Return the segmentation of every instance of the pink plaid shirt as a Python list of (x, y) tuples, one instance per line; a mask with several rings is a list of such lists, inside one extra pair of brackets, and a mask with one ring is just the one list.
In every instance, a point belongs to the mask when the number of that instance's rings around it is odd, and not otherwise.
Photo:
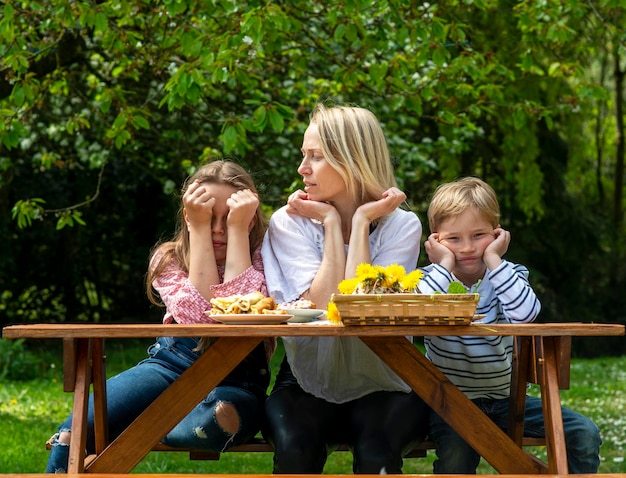
[[(200, 294), (194, 285), (190, 282), (188, 274), (180, 266), (177, 262), (171, 261), (163, 271), (153, 282), (153, 287), (159, 294), (166, 308), (166, 312), (163, 319), (163, 323), (167, 324), (175, 322), (182, 324), (211, 323), (215, 322), (204, 313), (211, 309), (211, 303)], [(259, 291), (267, 296), (267, 291), (260, 248), (254, 252), (252, 259), (252, 266), (236, 277), (229, 281), (211, 286), (211, 291), (215, 297), (225, 297), (237, 294), (244, 294)], [(223, 281), (224, 267), (218, 267), (219, 279)], [(157, 254), (152, 262), (157, 263), (160, 258)]]

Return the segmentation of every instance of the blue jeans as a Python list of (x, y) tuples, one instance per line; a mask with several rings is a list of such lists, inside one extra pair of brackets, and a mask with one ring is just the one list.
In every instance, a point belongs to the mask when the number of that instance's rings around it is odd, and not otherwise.
[[(599, 452), (601, 441), (598, 427), (587, 417), (566, 408), (562, 408), (562, 413), (566, 445), (569, 473), (574, 474), (597, 473), (600, 461)], [(437, 459), (434, 463), (434, 473), (441, 474), (475, 474), (481, 457), (440, 417), (436, 413), (431, 413), (429, 433), (430, 438), (435, 442)], [(541, 400), (536, 397), (526, 396), (524, 435), (528, 437), (544, 437), (545, 433)], [(502, 429), (506, 430), (509, 413), (508, 414), (509, 399), (476, 399), (472, 401), (497, 425)]]
[[(264, 347), (262, 343), (250, 354), (179, 423), (161, 441), (172, 447), (186, 447), (202, 450), (219, 452), (230, 446), (244, 443), (259, 432), (263, 420), (266, 392), (270, 377)], [(114, 439), (199, 357), (199, 353), (193, 350), (197, 345), (198, 339), (161, 337), (148, 350), (149, 357), (131, 368), (107, 380), (107, 401), (110, 438)], [(52, 446), (46, 469), (47, 473), (67, 472), (70, 444), (58, 442), (58, 433), (52, 438)], [(215, 420), (215, 408), (221, 402), (232, 404), (238, 412), (240, 425), (239, 431), (232, 435), (224, 431)], [(87, 454), (94, 453), (94, 433), (93, 394), (89, 399)], [(58, 432), (71, 431), (72, 415), (59, 427)]]

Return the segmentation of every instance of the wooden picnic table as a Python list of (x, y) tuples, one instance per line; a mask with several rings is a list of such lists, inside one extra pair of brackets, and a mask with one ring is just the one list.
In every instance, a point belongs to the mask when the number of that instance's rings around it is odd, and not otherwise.
[[(266, 337), (317, 336), (358, 337), (366, 344), (501, 474), (568, 474), (558, 382), (568, 381), (569, 360), (565, 371), (560, 369), (559, 358), (565, 352), (569, 358), (569, 343), (574, 336), (619, 336), (625, 333), (625, 325), (580, 323), (537, 323), (518, 325), (485, 325), (475, 322), (469, 325), (384, 325), (350, 326), (314, 323), (304, 324), (250, 325), (204, 324), (200, 325), (104, 324), (39, 324), (6, 326), (2, 331), (5, 338), (62, 339), (64, 344), (64, 389), (74, 393), (72, 435), (68, 473), (128, 473), (155, 447), (166, 434)], [(485, 415), (419, 351), (406, 336), (451, 336), (514, 336), (521, 347), (516, 353), (530, 354), (533, 358), (533, 371), (541, 390), (545, 421), (548, 462), (544, 463), (523, 449), (521, 443), (520, 416), (512, 417), (511, 428), (506, 434)], [(216, 337), (212, 346), (162, 394), (119, 436), (109, 444), (106, 417), (105, 339), (144, 338), (160, 336), (195, 337)], [(94, 395), (96, 455), (85, 457), (87, 406), (92, 382)], [(524, 387), (519, 387), (511, 395), (523, 408)]]

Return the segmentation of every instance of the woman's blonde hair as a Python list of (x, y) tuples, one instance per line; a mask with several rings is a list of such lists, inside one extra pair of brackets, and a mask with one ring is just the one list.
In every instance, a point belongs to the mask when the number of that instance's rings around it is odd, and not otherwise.
[[(150, 301), (158, 305), (162, 305), (158, 299), (157, 295), (152, 286), (153, 281), (163, 270), (169, 261), (176, 260), (185, 272), (189, 272), (190, 243), (188, 230), (185, 226), (183, 213), (182, 198), (190, 185), (197, 180), (203, 183), (228, 185), (238, 190), (248, 189), (258, 195), (258, 191), (251, 176), (246, 170), (234, 162), (222, 160), (216, 160), (202, 166), (184, 182), (180, 193), (181, 205), (177, 215), (176, 231), (173, 240), (156, 245), (150, 256), (150, 264), (155, 255), (160, 254), (158, 262), (154, 267), (150, 267), (146, 276), (146, 290)], [(261, 208), (261, 202), (259, 202), (252, 229), (249, 234), (250, 248), (250, 255), (261, 245), (268, 222)]]
[(347, 106), (328, 106), (317, 104), (311, 115), (311, 122), (317, 124), (324, 157), (328, 162), (342, 177), (348, 192), (358, 205), (380, 199), (383, 192), (396, 184), (391, 161), (386, 140), (379, 122), (373, 113), (363, 108)]
[(500, 210), (496, 194), (492, 187), (477, 177), (467, 177), (438, 186), (433, 195), (428, 210), (429, 227), (431, 233), (437, 232), (440, 224), (448, 219), (456, 217), (470, 207), (476, 207), (480, 213), (494, 228), (499, 225), (500, 217)]

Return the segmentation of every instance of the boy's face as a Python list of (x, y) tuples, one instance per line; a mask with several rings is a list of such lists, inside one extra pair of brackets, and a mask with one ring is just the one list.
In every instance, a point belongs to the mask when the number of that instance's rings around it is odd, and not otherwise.
[(441, 222), (438, 228), (438, 241), (455, 254), (455, 267), (453, 273), (461, 280), (470, 280), (472, 284), (483, 277), (486, 267), (483, 258), (484, 251), (495, 239), (494, 227), (479, 213), (477, 208), (473, 207), (467, 209), (457, 216)]

